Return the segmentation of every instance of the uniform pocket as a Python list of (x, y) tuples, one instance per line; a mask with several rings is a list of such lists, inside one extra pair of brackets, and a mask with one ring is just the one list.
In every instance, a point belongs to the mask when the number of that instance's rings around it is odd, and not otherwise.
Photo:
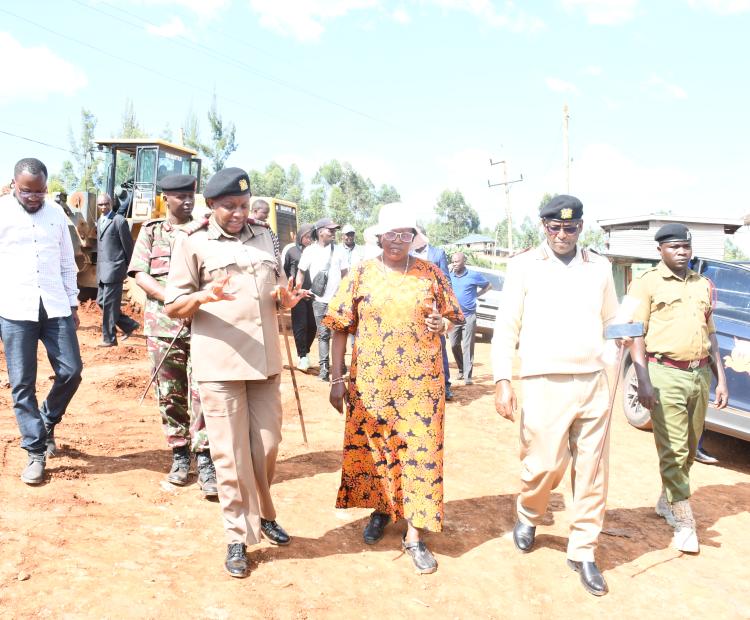
[(682, 303), (679, 294), (675, 293), (662, 293), (654, 295), (654, 299), (655, 311), (659, 313), (660, 318), (668, 319), (673, 317)]
[(199, 390), (202, 410), (205, 417), (227, 417), (236, 415), (243, 403), (242, 395), (244, 388), (244, 381), (230, 381), (228, 382), (199, 382)]
[(150, 275), (155, 276), (165, 275), (169, 272), (171, 257), (171, 250), (167, 247), (154, 246), (151, 251), (149, 258), (149, 271)]

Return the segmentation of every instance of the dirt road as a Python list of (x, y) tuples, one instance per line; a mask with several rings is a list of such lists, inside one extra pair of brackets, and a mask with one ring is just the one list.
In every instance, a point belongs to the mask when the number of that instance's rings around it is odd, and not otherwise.
[[(144, 338), (138, 335), (113, 351), (94, 348), (100, 337), (98, 311), (83, 312), (80, 336), (85, 366), (84, 381), (57, 433), (60, 456), (48, 462), (48, 483), (33, 489), (18, 478), (25, 461), (11, 407), (4, 358), (0, 363), (0, 614), (4, 618), (423, 618), (592, 617), (750, 618), (750, 451), (745, 443), (713, 434), (706, 447), (722, 459), (722, 467), (695, 465), (693, 502), (702, 546), (700, 556), (686, 557), (670, 548), (671, 533), (652, 510), (660, 488), (652, 436), (629, 427), (618, 410), (614, 419), (608, 513), (597, 557), (612, 592), (600, 600), (588, 595), (565, 563), (570, 488), (567, 481), (554, 496), (545, 526), (539, 528), (536, 549), (527, 556), (517, 553), (510, 538), (518, 483), (517, 426), (499, 419), (493, 409), (488, 343), (478, 343), (475, 386), (459, 386), (446, 414), (446, 531), (427, 539), (441, 566), (435, 575), (417, 577), (408, 558), (399, 554), (400, 527), (390, 526), (383, 541), (371, 549), (360, 540), (368, 510), (337, 511), (333, 507), (338, 484), (343, 421), (327, 402), (327, 388), (312, 375), (299, 377), (310, 445), (304, 448), (288, 374), (284, 378), (284, 437), (274, 489), (279, 522), (294, 536), (291, 546), (277, 549), (265, 543), (252, 550), (253, 570), (248, 580), (232, 580), (223, 571), (225, 547), (218, 504), (203, 500), (195, 484), (177, 489), (163, 481), (170, 462), (153, 399), (136, 405), (149, 374)], [(50, 384), (49, 365), (40, 349), (39, 392), (43, 396)]]

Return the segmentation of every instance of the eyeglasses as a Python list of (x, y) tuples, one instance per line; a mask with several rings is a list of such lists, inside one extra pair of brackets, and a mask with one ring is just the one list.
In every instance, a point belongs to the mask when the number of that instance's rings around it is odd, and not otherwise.
[(405, 243), (411, 243), (415, 237), (414, 233), (410, 232), (402, 232), (388, 231), (382, 234), (382, 238), (387, 241), (392, 242), (398, 239)]
[(551, 234), (557, 234), (563, 231), (567, 234), (570, 235), (574, 234), (579, 231), (580, 225), (579, 223), (573, 224), (545, 223), (544, 225), (547, 231)]
[(32, 198), (44, 198), (46, 195), (46, 191), (40, 192), (30, 192), (26, 191), (16, 190), (17, 196), (25, 199)]

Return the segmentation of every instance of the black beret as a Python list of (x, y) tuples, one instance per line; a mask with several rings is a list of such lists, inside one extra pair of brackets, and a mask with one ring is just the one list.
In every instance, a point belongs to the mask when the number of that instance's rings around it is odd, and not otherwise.
[(670, 223), (664, 225), (657, 230), (654, 238), (659, 244), (672, 241), (686, 241), (691, 242), (692, 238), (691, 232), (685, 225), (677, 223)]
[(250, 194), (250, 187), (249, 176), (244, 170), (234, 167), (229, 168), (225, 168), (215, 173), (208, 181), (203, 192), (204, 197), (213, 199), (223, 196), (229, 196)]
[(553, 198), (546, 204), (540, 208), (540, 217), (543, 219), (568, 220), (578, 220), (582, 218), (583, 212), (583, 205), (579, 199), (568, 195), (558, 195)]
[(161, 190), (165, 192), (170, 191), (195, 191), (196, 185), (196, 177), (192, 175), (176, 174), (163, 177), (160, 182)]

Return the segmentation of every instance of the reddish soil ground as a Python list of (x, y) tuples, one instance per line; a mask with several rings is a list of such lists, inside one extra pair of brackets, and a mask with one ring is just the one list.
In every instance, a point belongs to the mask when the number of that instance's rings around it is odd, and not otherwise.
[[(245, 580), (230, 579), (223, 571), (225, 547), (218, 503), (203, 500), (195, 484), (179, 489), (163, 481), (171, 461), (152, 396), (137, 406), (149, 374), (144, 337), (136, 336), (116, 349), (96, 350), (100, 335), (98, 310), (90, 306), (83, 311), (80, 337), (85, 366), (83, 383), (57, 433), (60, 455), (48, 463), (48, 483), (32, 489), (19, 481), (25, 461), (12, 411), (4, 359), (0, 363), (0, 613), (3, 618), (287, 618), (390, 617), (423, 618), (592, 617), (750, 618), (750, 452), (746, 443), (712, 433), (706, 447), (721, 459), (721, 466), (694, 466), (694, 504), (702, 547), (699, 556), (685, 556), (670, 548), (671, 532), (652, 510), (660, 487), (652, 436), (629, 427), (617, 406), (613, 425), (610, 488), (607, 517), (597, 556), (612, 592), (601, 600), (586, 594), (565, 561), (570, 486), (567, 481), (554, 493), (545, 525), (538, 529), (536, 550), (525, 556), (516, 551), (510, 538), (519, 471), (516, 425), (503, 421), (494, 413), (488, 343), (477, 344), (476, 384), (456, 387), (456, 399), (446, 407), (446, 531), (426, 538), (441, 564), (435, 575), (417, 577), (408, 558), (399, 554), (402, 525), (390, 526), (384, 539), (372, 549), (360, 540), (368, 510), (339, 511), (333, 508), (338, 485), (343, 421), (327, 403), (327, 389), (313, 374), (298, 376), (310, 445), (304, 446), (288, 373), (284, 375), (284, 436), (274, 489), (279, 521), (294, 537), (290, 547), (276, 548), (264, 543), (251, 550), (252, 574)], [(40, 348), (39, 393), (42, 399), (51, 382), (45, 352)]]

